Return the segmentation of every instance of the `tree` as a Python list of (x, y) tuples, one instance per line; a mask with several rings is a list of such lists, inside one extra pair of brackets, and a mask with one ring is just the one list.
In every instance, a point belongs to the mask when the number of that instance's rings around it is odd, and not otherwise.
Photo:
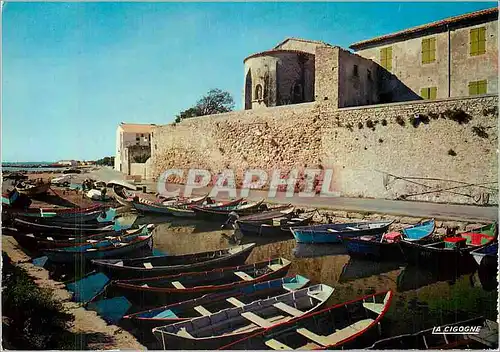
[(110, 156), (112, 157), (105, 157), (96, 161), (96, 165), (114, 166), (114, 156)]
[(227, 112), (234, 110), (234, 102), (233, 98), (229, 92), (226, 92), (219, 89), (211, 89), (208, 93), (199, 100), (198, 101), (195, 106), (181, 112), (176, 116), (175, 123), (179, 122), (183, 119), (188, 118), (199, 116), (209, 115)]

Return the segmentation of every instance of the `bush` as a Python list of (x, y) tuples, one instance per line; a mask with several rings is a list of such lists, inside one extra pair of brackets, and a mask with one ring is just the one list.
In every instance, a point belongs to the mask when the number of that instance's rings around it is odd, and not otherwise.
[(460, 124), (467, 124), (472, 118), (469, 114), (464, 111), (460, 109), (452, 109), (454, 110), (447, 109), (442, 113), (442, 117), (443, 117), (447, 119), (455, 121)]
[(473, 126), (472, 129), (473, 133), (482, 138), (489, 138), (489, 134), (488, 134), (483, 126)]
[(403, 126), (405, 125), (405, 121), (402, 117), (398, 116), (396, 117), (396, 121), (399, 125)]
[(7, 256), (3, 254), (3, 286), (2, 299), (3, 317), (7, 318), (3, 326), (3, 332), (4, 342), (16, 349), (66, 349), (72, 347), (71, 334), (67, 329), (69, 324), (74, 320), (73, 316), (65, 312), (61, 302), (54, 300), (50, 291), (41, 289), (37, 286), (24, 270), (11, 265)]

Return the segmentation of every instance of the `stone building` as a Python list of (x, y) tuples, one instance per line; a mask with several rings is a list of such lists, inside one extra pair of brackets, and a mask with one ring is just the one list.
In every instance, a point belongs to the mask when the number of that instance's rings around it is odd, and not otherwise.
[(446, 19), (375, 38), (355, 43), (350, 46), (358, 55), (374, 61), (382, 67), (380, 103), (412, 100), (416, 98), (435, 99), (484, 94), (498, 94), (498, 8), (493, 8)]
[(323, 42), (292, 38), (288, 38), (270, 50), (251, 55), (244, 60), (245, 80), (243, 97), (245, 110), (317, 101), (329, 101), (340, 108), (376, 104), (427, 99), (434, 99), (498, 93), (498, 8), (493, 8), (447, 19), (356, 43), (349, 46), (355, 53)]
[(116, 145), (115, 164), (114, 166), (115, 170), (122, 172), (127, 175), (133, 175), (137, 173), (143, 174), (142, 168), (136, 164), (144, 164), (151, 154), (151, 139), (153, 135), (153, 131), (156, 125), (152, 124), (129, 124), (121, 122), (116, 131)]

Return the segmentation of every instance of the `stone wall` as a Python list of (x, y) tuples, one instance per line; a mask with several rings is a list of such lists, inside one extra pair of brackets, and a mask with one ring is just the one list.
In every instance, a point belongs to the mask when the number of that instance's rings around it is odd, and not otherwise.
[(481, 97), (391, 104), (339, 109), (327, 102), (311, 103), (257, 110), (252, 110), (188, 119), (178, 124), (158, 127), (154, 133), (151, 164), (152, 174), (156, 177), (167, 168), (202, 168), (217, 172), (228, 168), (234, 170), (240, 183), (243, 171), (249, 168), (259, 168), (270, 171), (279, 168), (285, 171), (295, 168), (316, 168), (333, 169), (334, 173), (331, 189), (346, 197), (365, 197), (473, 204), (498, 204), (497, 180), (498, 162), (496, 151), (498, 143), (498, 96), (483, 96)]

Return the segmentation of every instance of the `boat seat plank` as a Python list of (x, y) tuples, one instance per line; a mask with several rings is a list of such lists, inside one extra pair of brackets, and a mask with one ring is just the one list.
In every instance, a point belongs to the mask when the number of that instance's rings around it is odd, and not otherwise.
[(185, 287), (178, 281), (173, 281), (172, 284), (175, 288), (180, 289), (185, 289)]
[(334, 233), (339, 232), (337, 230), (331, 229), (327, 229), (327, 231)]
[(264, 328), (267, 328), (274, 325), (265, 319), (251, 312), (245, 312), (240, 315), (243, 317), (257, 325)]
[(282, 265), (278, 264), (270, 264), (269, 266), (268, 264), (268, 268), (269, 268), (274, 271), (277, 271), (282, 268)]
[(275, 307), (282, 311), (283, 311), (295, 317), (301, 316), (305, 313), (301, 311), (282, 302), (278, 302), (278, 303), (272, 305)]
[(349, 227), (344, 227), (347, 229), (355, 231), (359, 231), (360, 229), (359, 228)]
[(193, 308), (199, 313), (204, 316), (210, 316), (212, 313), (202, 306), (200, 305), (196, 306)]
[[(233, 331), (234, 334), (238, 333), (247, 333), (257, 329), (260, 328), (259, 326), (253, 323), (237, 329)], [(270, 318), (266, 320), (274, 325), (275, 324), (285, 322), (291, 319), (290, 317), (281, 315)]]
[(190, 338), (190, 339), (194, 338), (185, 328), (181, 328), (177, 333), (176, 335), (183, 337)]
[(232, 304), (237, 307), (241, 307), (245, 306), (245, 304), (237, 299), (233, 297), (229, 297), (231, 298), (227, 298), (226, 301)]
[(293, 349), (286, 345), (274, 339), (272, 339), (265, 341), (265, 343), (266, 345), (274, 350), (293, 350)]
[(235, 271), (235, 276), (236, 275), (243, 279), (243, 280), (250, 281), (255, 279), (251, 277), (251, 276), (246, 273), (241, 271), (237, 271), (236, 273)]
[(380, 314), (382, 311), (384, 307), (384, 304), (377, 303), (365, 302), (364, 304), (363, 302), (363, 307), (369, 310), (378, 314)]
[(141, 285), (141, 287), (149, 287), (149, 285), (148, 284), (145, 284)]
[(47, 240), (51, 241), (55, 240), (51, 237), (47, 237)]
[(302, 335), (319, 344), (324, 347), (337, 344), (339, 342), (359, 332), (369, 326), (373, 321), (373, 319), (366, 319), (357, 322), (353, 324), (342, 329), (338, 330), (331, 334), (327, 336), (318, 335), (304, 328), (297, 329), (297, 333)]
[(153, 267), (151, 263), (149, 262), (145, 262), (147, 263), (143, 263), (144, 267), (148, 269), (152, 269)]
[(300, 347), (296, 348), (296, 350), (311, 350), (320, 348), (323, 347), (313, 342), (308, 342), (308, 343)]

